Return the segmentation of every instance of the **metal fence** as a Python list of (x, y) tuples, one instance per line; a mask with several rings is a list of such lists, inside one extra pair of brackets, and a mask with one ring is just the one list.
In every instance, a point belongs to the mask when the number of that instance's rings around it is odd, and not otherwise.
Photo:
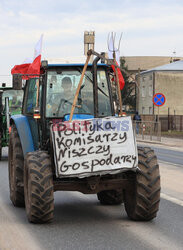
[(161, 124), (160, 122), (146, 121), (138, 122), (134, 121), (133, 124), (134, 129), (137, 139), (153, 141), (161, 141)]
[(162, 126), (162, 131), (174, 130), (175, 131), (183, 131), (183, 116), (181, 115), (167, 115), (169, 116), (164, 116), (160, 117), (161, 122)]
[[(161, 123), (161, 131), (166, 131), (170, 130), (179, 131), (183, 131), (183, 115), (178, 115), (174, 114), (176, 115), (161, 115), (159, 116), (159, 120)], [(141, 117), (142, 121), (146, 122), (147, 121), (157, 122), (158, 118), (158, 116), (156, 115), (141, 115)]]

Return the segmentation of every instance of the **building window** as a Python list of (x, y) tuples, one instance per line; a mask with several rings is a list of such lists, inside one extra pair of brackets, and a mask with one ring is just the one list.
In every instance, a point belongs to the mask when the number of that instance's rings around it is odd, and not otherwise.
[(145, 107), (142, 107), (142, 114), (145, 114)]
[(142, 86), (142, 97), (145, 97), (146, 95), (145, 90), (145, 86)]
[(149, 114), (153, 114), (153, 110), (152, 107), (149, 107)]
[(153, 89), (151, 84), (149, 87), (149, 96), (153, 96)]
[(149, 80), (152, 80), (152, 75), (150, 75), (149, 78)]

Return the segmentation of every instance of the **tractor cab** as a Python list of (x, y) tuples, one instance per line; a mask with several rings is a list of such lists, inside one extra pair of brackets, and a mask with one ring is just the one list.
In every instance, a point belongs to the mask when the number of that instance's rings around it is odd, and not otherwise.
[(11, 115), (19, 114), (21, 113), (23, 98), (23, 90), (13, 90), (12, 88), (5, 89), (3, 89), (2, 98), (2, 104), (5, 109), (6, 102), (6, 98), (8, 98), (9, 102), (9, 111)]
[[(67, 65), (69, 66), (56, 65), (55, 67), (49, 64), (46, 76), (46, 92), (45, 115), (46, 118), (60, 118), (67, 119), (67, 116), (70, 112), (78, 84), (81, 77), (82, 69), (84, 65), (79, 65)], [(74, 118), (80, 117), (80, 118), (84, 115), (83, 117), (95, 117), (96, 115), (94, 112), (94, 100), (95, 98), (93, 88), (93, 79), (92, 68), (93, 67), (89, 66), (85, 73), (82, 85), (80, 89), (76, 106), (74, 114), (75, 114)], [(102, 117), (108, 116), (112, 115), (113, 110), (111, 106), (110, 89), (109, 91), (110, 85), (107, 74), (107, 67), (104, 65), (98, 65), (97, 76), (97, 83), (98, 109), (97, 116)]]
[(19, 114), (21, 113), (23, 97), (23, 90), (18, 91), (13, 89), (12, 87), (6, 87), (5, 82), (0, 88), (0, 134), (0, 159), (1, 161), (2, 153), (2, 148), (8, 146), (9, 136), (9, 126), (10, 116), (12, 115)]
[[(49, 63), (44, 61), (42, 69), (43, 74), (38, 78), (30, 78), (27, 80), (24, 88), (25, 94), (23, 105), (23, 112), (24, 120), (26, 118), (30, 126), (30, 130), (33, 135), (32, 140), (34, 144), (24, 151), (28, 152), (33, 146), (36, 150), (40, 147), (46, 150), (50, 149), (50, 144), (48, 142), (50, 139), (50, 124), (69, 120), (70, 113), (75, 95), (81, 76), (84, 63)], [(111, 91), (111, 84), (109, 75), (110, 73), (110, 68), (105, 64), (99, 63), (95, 68), (92, 64), (88, 65), (87, 69), (84, 75), (83, 81), (79, 92), (73, 116), (73, 120), (84, 119), (89, 119), (99, 117), (103, 117), (114, 116), (114, 109)]]

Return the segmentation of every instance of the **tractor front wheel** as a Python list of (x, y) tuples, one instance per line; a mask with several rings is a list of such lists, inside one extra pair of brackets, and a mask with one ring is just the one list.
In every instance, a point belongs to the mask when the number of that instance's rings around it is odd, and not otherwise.
[(46, 152), (40, 151), (31, 152), (26, 154), (24, 168), (24, 187), (25, 203), (27, 216), (29, 221), (33, 223), (44, 223), (49, 222), (53, 219), (54, 203), (53, 181), (53, 177), (50, 158)]
[(125, 191), (125, 198), (124, 202), (126, 211), (128, 215), (132, 220), (147, 221), (151, 220), (156, 217), (157, 213), (159, 209), (160, 195), (160, 181), (159, 166), (157, 162), (157, 158), (154, 152), (151, 148), (147, 147), (138, 147), (138, 168), (136, 174), (136, 179), (134, 185), (131, 189)]

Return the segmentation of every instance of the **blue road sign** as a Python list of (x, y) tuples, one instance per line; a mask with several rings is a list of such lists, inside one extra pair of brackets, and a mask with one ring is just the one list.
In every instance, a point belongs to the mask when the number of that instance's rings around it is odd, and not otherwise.
[(159, 106), (163, 106), (164, 105), (166, 100), (165, 96), (161, 93), (156, 93), (153, 97), (153, 101), (154, 105)]

